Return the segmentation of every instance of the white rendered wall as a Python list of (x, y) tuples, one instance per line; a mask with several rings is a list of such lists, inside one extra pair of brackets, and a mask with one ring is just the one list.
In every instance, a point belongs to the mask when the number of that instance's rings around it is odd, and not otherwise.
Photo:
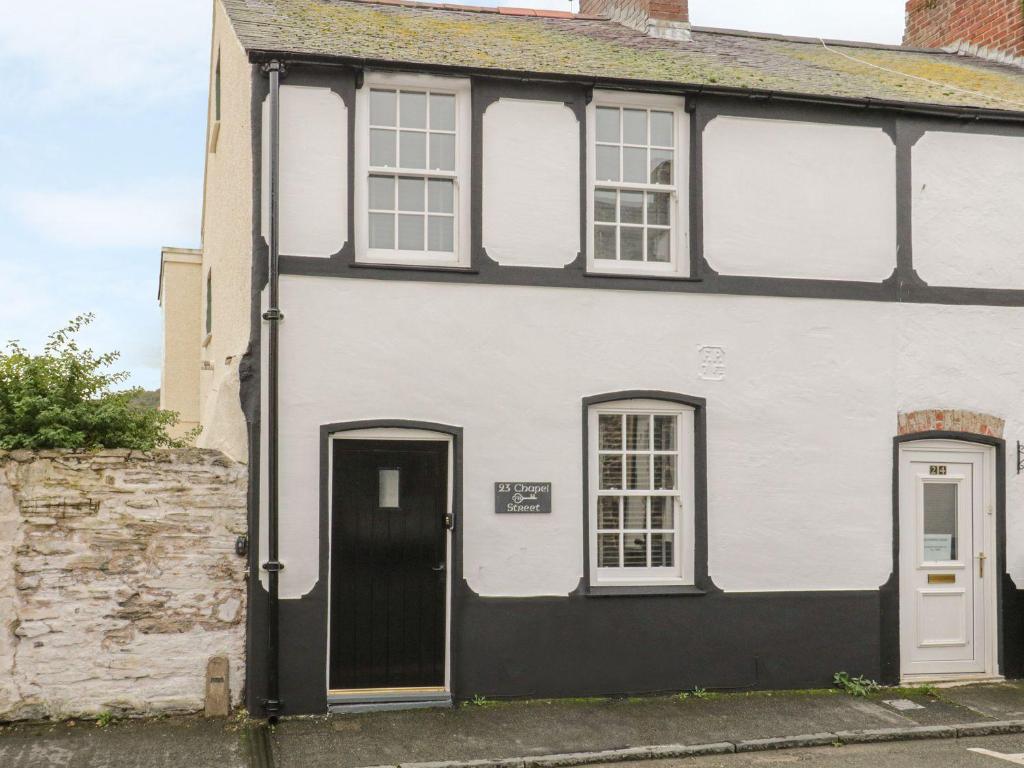
[(561, 102), (501, 99), (488, 106), (483, 119), (483, 243), (489, 257), (503, 265), (545, 267), (561, 267), (574, 261), (580, 250), (580, 133), (578, 121), (570, 108)]
[[(348, 131), (347, 108), (340, 96), (329, 88), (282, 85), (280, 89), (280, 253), (287, 255), (318, 257), (328, 257), (338, 252), (347, 240), (348, 206), (347, 161)], [(262, 234), (269, 238), (269, 164), (265, 161), (262, 165)], [(269, 158), (269, 96), (263, 102), (262, 157)]]
[(897, 266), (895, 148), (891, 139), (879, 128), (720, 116), (708, 123), (703, 139), (704, 257), (721, 274), (879, 282), (889, 277)]
[[(892, 444), (898, 411), (932, 407), (970, 408), (1005, 417), (1010, 438), (1023, 427), (1024, 314), (1013, 308), (970, 308), (882, 303), (364, 280), (284, 276), (282, 280), (281, 437), (283, 596), (296, 597), (312, 589), (318, 573), (319, 425), (359, 419), (412, 419), (464, 427), (464, 574), (471, 588), (484, 595), (566, 595), (578, 585), (583, 569), (581, 399), (587, 395), (630, 389), (665, 389), (708, 399), (709, 567), (714, 582), (727, 591), (876, 589), (891, 574)], [(551, 481), (554, 507), (552, 515), (495, 515), (493, 483), (502, 480)], [(1008, 473), (1009, 571), (1024, 585), (1023, 485)], [(698, 346), (711, 344), (725, 349), (725, 374), (719, 382), (699, 378)]]
[(913, 228), (914, 266), (920, 277), (931, 285), (994, 288), (1024, 288), (1024, 138), (934, 131), (925, 134), (913, 148)]

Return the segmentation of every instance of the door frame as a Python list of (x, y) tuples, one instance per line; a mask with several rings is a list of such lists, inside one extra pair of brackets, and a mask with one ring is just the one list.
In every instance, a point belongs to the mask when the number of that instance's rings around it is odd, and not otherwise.
[[(882, 587), (882, 660), (883, 678), (905, 683), (934, 682), (1001, 678), (1003, 647), (1002, 592), (1005, 567), (1005, 441), (994, 437), (962, 432), (930, 431), (897, 436), (893, 441), (893, 570), (888, 584)], [(916, 447), (926, 450), (948, 450), (962, 453), (975, 448), (982, 461), (982, 483), (983, 505), (994, 513), (989, 515), (983, 509), (983, 532), (986, 552), (991, 552), (992, 578), (985, 581), (983, 595), (986, 625), (985, 634), (986, 671), (979, 673), (960, 673), (940, 675), (904, 674), (902, 662), (901, 614), (902, 609), (901, 580), (901, 504), (900, 467), (904, 451)]]
[(446, 513), (452, 516), (453, 525), (446, 530), (446, 550), (444, 684), (442, 688), (399, 688), (334, 691), (330, 688), (330, 666), (331, 662), (330, 631), (327, 632), (324, 681), (328, 705), (400, 702), (425, 702), (451, 698), (453, 689), (454, 649), (453, 635), (454, 613), (453, 586), (461, 575), (461, 558), (456, 557), (456, 544), (461, 512), (462, 428), (437, 423), (402, 420), (365, 420), (324, 425), (321, 430), (326, 450), (324, 471), (327, 524), (326, 568), (327, 578), (326, 621), (329, 628), (332, 608), (331, 575), (333, 554), (333, 494), (335, 445), (338, 440), (422, 441), (447, 443), (447, 488)]

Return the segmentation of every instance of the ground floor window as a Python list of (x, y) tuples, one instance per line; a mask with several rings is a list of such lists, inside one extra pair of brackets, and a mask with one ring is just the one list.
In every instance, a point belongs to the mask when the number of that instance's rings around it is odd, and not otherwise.
[(591, 586), (680, 585), (693, 583), (694, 494), (693, 479), (694, 411), (690, 406), (668, 401), (634, 399), (599, 403), (590, 407), (588, 437), (589, 478), (590, 576)]

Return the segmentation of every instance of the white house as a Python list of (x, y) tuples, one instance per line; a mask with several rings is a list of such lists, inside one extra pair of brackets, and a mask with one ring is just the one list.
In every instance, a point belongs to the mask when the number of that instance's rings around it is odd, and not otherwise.
[[(168, 345), (191, 357), (176, 380), (185, 416), (204, 425), (203, 442), (251, 464), (248, 702), (251, 711), (274, 715), (366, 704), (429, 704), (473, 697), (549, 696), (823, 686), (840, 670), (886, 681), (998, 678), (1023, 672), (1024, 496), (1017, 442), (1024, 434), (1024, 71), (990, 48), (921, 49), (692, 28), (681, 0), (583, 0), (583, 14), (355, 0), (216, 0), (202, 256), (176, 260), (162, 300), (179, 285), (202, 291), (201, 314), (167, 330)], [(910, 17), (953, 6), (911, 2)]]

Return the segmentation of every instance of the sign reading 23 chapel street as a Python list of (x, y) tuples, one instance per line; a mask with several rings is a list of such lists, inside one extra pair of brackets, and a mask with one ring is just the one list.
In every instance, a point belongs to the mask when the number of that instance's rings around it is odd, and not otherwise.
[(552, 484), (548, 482), (496, 482), (495, 487), (495, 512), (500, 513), (552, 513), (551, 494)]

